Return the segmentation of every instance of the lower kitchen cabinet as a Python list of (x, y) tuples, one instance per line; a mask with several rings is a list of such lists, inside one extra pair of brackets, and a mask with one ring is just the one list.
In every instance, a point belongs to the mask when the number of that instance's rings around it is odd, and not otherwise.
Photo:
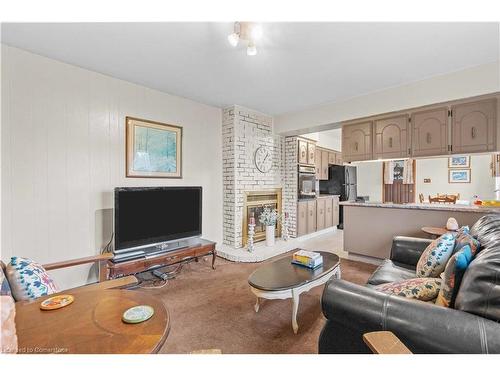
[(335, 226), (339, 224), (339, 196), (327, 196), (325, 197), (320, 197), (314, 200), (300, 201), (297, 206), (297, 236), (301, 236)]
[(307, 209), (308, 213), (307, 218), (307, 233), (311, 233), (316, 231), (316, 200), (310, 200), (308, 201), (307, 202)]
[(339, 196), (335, 196), (332, 198), (333, 216), (333, 226), (338, 226), (340, 222), (340, 218), (339, 213), (340, 215), (339, 200)]
[(327, 199), (322, 198), (318, 198), (316, 202), (316, 206), (317, 222), (316, 229), (317, 231), (321, 230), (325, 228), (325, 211), (326, 207)]
[(297, 207), (297, 236), (302, 236), (308, 233), (307, 220), (308, 216), (307, 215), (307, 201), (299, 201)]

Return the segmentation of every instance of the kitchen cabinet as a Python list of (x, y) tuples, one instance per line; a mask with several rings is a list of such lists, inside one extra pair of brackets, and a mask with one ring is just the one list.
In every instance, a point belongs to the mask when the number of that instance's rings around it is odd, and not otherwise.
[(408, 157), (410, 154), (410, 150), (408, 146), (408, 115), (402, 115), (400, 116), (377, 120), (374, 123), (374, 142), (373, 159), (382, 159), (404, 157)]
[(307, 164), (314, 165), (315, 165), (316, 146), (315, 143), (311, 142), (308, 142), (307, 147), (308, 147), (308, 151)]
[(308, 154), (308, 142), (304, 140), (299, 139), (298, 142), (298, 163), (303, 164), (307, 164)]
[(452, 153), (484, 152), (496, 150), (496, 111), (497, 107), (496, 98), (466, 103), (452, 106)]
[(302, 236), (308, 233), (307, 218), (308, 220), (308, 206), (307, 201), (299, 201), (297, 207), (297, 236)]
[(336, 165), (336, 153), (334, 151), (330, 151), (328, 154), (328, 164), (334, 165), (335, 163)]
[(411, 122), (412, 156), (426, 156), (443, 155), (448, 153), (448, 147), (449, 143), (448, 138), (448, 107), (442, 107), (434, 109), (412, 112)]
[(322, 198), (318, 198), (316, 201), (316, 229), (317, 231), (321, 230), (325, 228), (325, 213), (326, 203), (327, 199)]
[(368, 160), (371, 160), (373, 156), (372, 149), (372, 121), (364, 122), (352, 124), (345, 124), (342, 128), (342, 157), (345, 162)]
[(335, 164), (338, 165), (343, 165), (342, 153), (340, 152), (336, 152), (335, 160)]
[(333, 216), (332, 220), (333, 222), (333, 226), (338, 226), (340, 222), (340, 217), (339, 215), (340, 211), (339, 200), (339, 196), (334, 196), (332, 199), (332, 204)]
[(321, 150), (318, 148), (316, 148), (315, 153), (315, 163), (316, 179), (321, 180), (322, 172), (322, 165)]
[(333, 226), (333, 197), (329, 197), (324, 199), (325, 203), (325, 228), (329, 228)]
[(316, 200), (311, 200), (307, 201), (307, 233), (311, 233), (316, 231)]
[(329, 158), (329, 152), (326, 150), (321, 150), (321, 166), (320, 179), (323, 180), (328, 180), (328, 176)]

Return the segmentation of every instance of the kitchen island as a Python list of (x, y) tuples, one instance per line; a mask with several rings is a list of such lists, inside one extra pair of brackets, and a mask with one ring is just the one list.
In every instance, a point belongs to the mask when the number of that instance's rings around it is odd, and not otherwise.
[(421, 227), (445, 227), (448, 218), (453, 217), (457, 220), (460, 226), (467, 225), (471, 226), (481, 217), (487, 214), (500, 214), (500, 208), (451, 204), (439, 204), (413, 203), (403, 204), (372, 202), (339, 202), (343, 206), (344, 218), (344, 250), (352, 254), (381, 259), (389, 258), (393, 236), (407, 236), (429, 238), (422, 232)]

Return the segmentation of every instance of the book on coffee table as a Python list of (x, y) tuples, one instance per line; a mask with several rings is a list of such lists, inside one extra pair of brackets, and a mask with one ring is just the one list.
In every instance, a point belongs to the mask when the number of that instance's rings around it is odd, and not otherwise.
[(299, 250), (293, 254), (292, 259), (292, 263), (310, 268), (317, 268), (323, 264), (323, 259), (321, 254), (309, 251), (303, 250)]

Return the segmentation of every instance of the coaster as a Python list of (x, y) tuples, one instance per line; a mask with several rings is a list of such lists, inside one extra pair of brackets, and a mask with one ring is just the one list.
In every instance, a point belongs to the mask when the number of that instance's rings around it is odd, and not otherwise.
[(125, 311), (122, 316), (122, 321), (126, 323), (133, 324), (144, 322), (152, 317), (154, 313), (153, 307), (146, 305), (138, 305), (140, 306), (135, 306)]
[(41, 302), (40, 307), (40, 309), (45, 310), (52, 310), (59, 309), (66, 306), (70, 304), (74, 301), (74, 297), (71, 295), (58, 295), (49, 298)]

